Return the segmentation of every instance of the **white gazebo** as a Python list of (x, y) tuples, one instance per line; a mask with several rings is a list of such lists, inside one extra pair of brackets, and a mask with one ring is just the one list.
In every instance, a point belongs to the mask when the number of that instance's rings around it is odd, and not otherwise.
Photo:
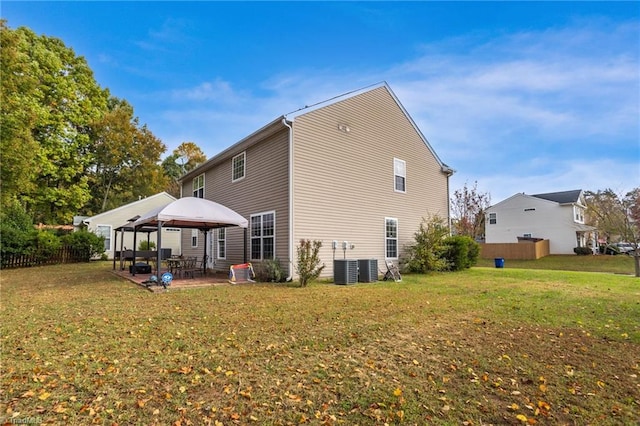
[[(152, 210), (140, 216), (137, 220), (130, 224), (134, 231), (134, 260), (136, 255), (135, 250), (137, 230), (147, 229), (154, 226), (158, 232), (158, 241), (157, 246), (161, 248), (161, 227), (170, 227), (198, 229), (206, 233), (211, 229), (227, 227), (240, 227), (245, 229), (245, 234), (248, 227), (248, 220), (228, 207), (203, 198), (185, 197), (176, 200), (167, 205)], [(158, 250), (156, 268), (156, 274), (160, 275), (161, 251)], [(135, 266), (131, 271), (135, 276)], [(206, 245), (204, 249), (206, 257)], [(244, 251), (246, 257), (246, 246)]]

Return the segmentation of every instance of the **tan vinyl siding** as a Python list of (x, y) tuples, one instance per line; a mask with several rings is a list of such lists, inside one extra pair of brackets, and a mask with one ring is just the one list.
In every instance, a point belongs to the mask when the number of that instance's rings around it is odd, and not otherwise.
[[(440, 164), (386, 88), (380, 87), (297, 117), (294, 122), (293, 180), (294, 192), (294, 243), (302, 238), (323, 240), (321, 255), (326, 267), (324, 275), (331, 276), (333, 271), (331, 242), (336, 239), (340, 244), (334, 257), (342, 259), (344, 255), (340, 245), (344, 239), (355, 245), (355, 249), (347, 251), (346, 257), (355, 259), (372, 258), (378, 259), (379, 268), (383, 269), (385, 257), (385, 218), (398, 218), (398, 244), (401, 255), (405, 244), (411, 243), (422, 218), (437, 214), (446, 219), (448, 212), (447, 176), (442, 173)], [(394, 158), (406, 161), (406, 193), (394, 192)], [(348, 133), (338, 128), (348, 126)]]
[[(275, 235), (276, 245), (275, 249), (276, 257), (280, 259), (283, 267), (287, 270), (288, 260), (288, 140), (289, 136), (288, 129), (282, 125), (282, 129), (256, 144), (240, 146), (220, 162), (214, 164), (205, 173), (205, 198), (224, 205), (234, 210), (249, 220), (252, 214), (274, 211), (276, 216)], [(226, 260), (214, 259), (216, 269), (227, 269), (229, 265), (243, 261), (243, 241), (244, 231), (238, 228), (227, 228)], [(232, 156), (246, 151), (246, 173), (245, 178), (232, 183)], [(192, 250), (188, 241), (183, 243), (184, 255), (202, 255), (203, 239), (201, 237), (198, 250)], [(247, 260), (250, 261), (250, 233), (248, 229), (247, 234)], [(182, 183), (186, 189), (191, 188), (191, 180)], [(207, 248), (210, 257), (212, 252)]]

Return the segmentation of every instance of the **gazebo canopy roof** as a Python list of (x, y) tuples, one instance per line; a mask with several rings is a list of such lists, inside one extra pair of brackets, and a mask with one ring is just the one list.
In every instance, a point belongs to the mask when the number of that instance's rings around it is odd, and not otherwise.
[(164, 226), (183, 228), (208, 229), (235, 226), (246, 228), (248, 227), (248, 221), (238, 213), (227, 207), (206, 199), (193, 197), (185, 197), (175, 200), (169, 204), (150, 211), (142, 215), (135, 221), (129, 224), (122, 226), (135, 228), (139, 231), (143, 228), (154, 226), (157, 228), (159, 221)]

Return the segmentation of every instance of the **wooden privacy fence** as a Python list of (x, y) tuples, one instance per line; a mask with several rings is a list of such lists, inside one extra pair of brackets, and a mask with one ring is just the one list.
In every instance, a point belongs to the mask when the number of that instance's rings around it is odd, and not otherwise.
[(78, 249), (68, 246), (64, 246), (55, 251), (53, 254), (46, 256), (37, 253), (31, 254), (11, 254), (3, 256), (1, 260), (1, 269), (29, 267), (45, 265), (71, 263), (86, 262), (90, 260), (89, 254), (86, 250)]
[(487, 259), (499, 258), (510, 259), (534, 260), (549, 255), (549, 240), (541, 240), (536, 242), (528, 241), (524, 241), (516, 243), (486, 243), (480, 244), (480, 257)]

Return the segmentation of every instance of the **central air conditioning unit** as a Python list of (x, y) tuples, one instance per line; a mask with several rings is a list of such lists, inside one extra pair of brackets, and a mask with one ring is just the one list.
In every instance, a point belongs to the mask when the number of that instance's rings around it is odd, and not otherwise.
[(377, 259), (358, 259), (359, 273), (359, 282), (363, 282), (367, 283), (372, 282), (376, 282), (378, 278), (378, 270)]
[(348, 284), (352, 284), (357, 283), (358, 279), (358, 260), (346, 259), (335, 259), (334, 262), (334, 283), (342, 285)]

